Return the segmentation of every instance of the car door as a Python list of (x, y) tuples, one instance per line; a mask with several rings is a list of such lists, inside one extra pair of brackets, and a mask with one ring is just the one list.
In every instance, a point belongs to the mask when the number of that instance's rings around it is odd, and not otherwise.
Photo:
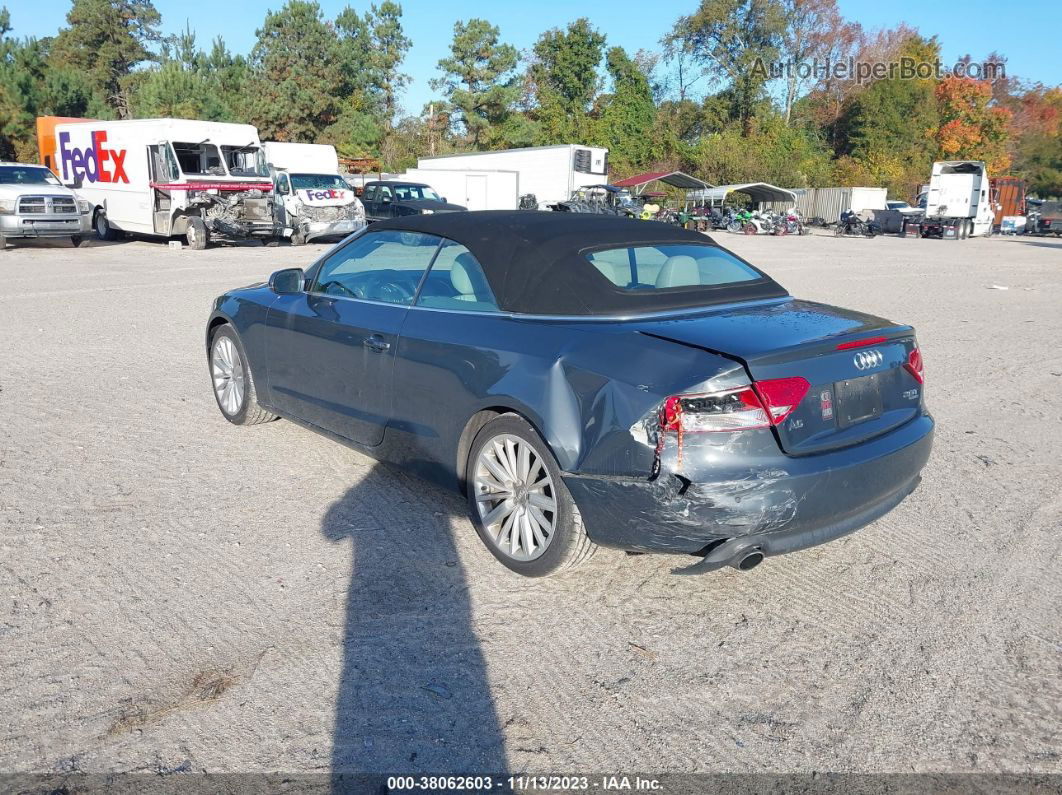
[(306, 290), (296, 294), (279, 296), (270, 308), (267, 319), (268, 394), (270, 403), (282, 412), (366, 446), (379, 445), (392, 412), (393, 366), (399, 332), (421, 281), (436, 254), (440, 240), (432, 235), (394, 230), (383, 230), (362, 234), (329, 255), (313, 272)]
[(276, 198), (274, 204), (275, 213), (277, 222), (282, 226), (288, 226), (290, 222), (288, 209), (288, 205), (291, 199), (291, 186), (288, 174), (281, 172), (276, 175), (275, 180), (275, 192)]

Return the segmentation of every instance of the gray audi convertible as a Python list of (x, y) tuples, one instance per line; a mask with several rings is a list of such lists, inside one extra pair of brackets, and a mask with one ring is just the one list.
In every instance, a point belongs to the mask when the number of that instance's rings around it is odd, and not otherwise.
[(282, 417), (467, 495), (472, 520), (487, 548), (508, 568), (527, 576), (546, 576), (585, 561), (598, 546), (696, 556), (676, 572), (693, 574), (727, 566), (750, 570), (766, 557), (799, 550), (850, 533), (887, 513), (917, 487), (932, 444), (933, 422), (924, 404), (922, 359), (912, 328), (869, 315), (794, 298), (761, 270), (700, 234), (669, 225), (596, 215), (519, 211), (412, 216), (377, 223), (343, 241), (307, 269), (279, 269), (266, 283), (229, 291), (216, 299), (205, 334), (213, 390), (224, 418), (238, 425), (254, 425)]

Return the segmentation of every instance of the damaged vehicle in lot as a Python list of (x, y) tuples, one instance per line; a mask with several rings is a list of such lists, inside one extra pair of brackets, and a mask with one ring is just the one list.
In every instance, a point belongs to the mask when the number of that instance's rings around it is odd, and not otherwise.
[(769, 276), (699, 233), (664, 224), (593, 215), (500, 211), (412, 217), (377, 223), (329, 251), (308, 269), (280, 269), (264, 284), (233, 290), (217, 298), (205, 333), (208, 363), (217, 404), (229, 422), (249, 426), (281, 416), (464, 493), (481, 540), (504, 565), (526, 576), (548, 575), (585, 560), (597, 546), (692, 555), (700, 559), (679, 572), (694, 573), (729, 565), (748, 570), (766, 558), (824, 542), (853, 531), (887, 513), (915, 489), (930, 451), (934, 424), (924, 405), (922, 357), (912, 328), (865, 314), (793, 298)]
[(211, 241), (269, 240), (276, 236), (273, 189), (255, 126), (250, 125), (183, 119), (83, 120), (40, 116), (37, 121), (38, 146), (43, 164), (90, 205), (92, 227), (100, 240), (111, 241), (129, 233), (164, 239), (183, 237), (190, 249), (204, 250)]

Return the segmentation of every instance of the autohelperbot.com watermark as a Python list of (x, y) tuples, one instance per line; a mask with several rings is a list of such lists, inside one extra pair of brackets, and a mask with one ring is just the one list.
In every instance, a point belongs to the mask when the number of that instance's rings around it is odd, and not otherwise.
[(853, 80), (860, 84), (873, 80), (896, 79), (942, 79), (946, 77), (964, 77), (980, 80), (993, 80), (1006, 78), (1005, 61), (959, 61), (949, 66), (940, 61), (920, 61), (911, 57), (903, 57), (890, 61), (866, 61), (850, 57), (834, 60), (817, 58), (806, 61), (767, 61), (758, 57), (751, 68), (752, 75), (764, 79), (807, 79), (844, 81)]

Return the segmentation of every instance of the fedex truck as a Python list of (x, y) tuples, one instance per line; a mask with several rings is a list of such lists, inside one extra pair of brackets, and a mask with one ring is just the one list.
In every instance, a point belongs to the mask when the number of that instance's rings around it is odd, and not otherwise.
[(190, 249), (204, 249), (210, 240), (239, 240), (276, 237), (271, 181), (256, 128), (250, 125), (166, 118), (112, 121), (43, 118), (38, 120), (38, 143), (42, 162), (65, 184), (90, 203), (94, 229), (100, 239), (111, 240), (126, 232), (163, 238), (184, 237)]
[(301, 245), (312, 240), (338, 239), (364, 227), (366, 223), (365, 211), (355, 192), (339, 174), (339, 163), (335, 148), (330, 145), (281, 142), (265, 142), (262, 147), (272, 175), (276, 200), (275, 210), (278, 223), (293, 245)]
[(974, 236), (988, 236), (992, 235), (995, 213), (990, 194), (990, 182), (985, 163), (981, 161), (940, 161), (933, 164), (932, 173), (925, 200), (925, 217), (920, 226), (921, 237), (940, 237), (950, 239), (963, 239)]

